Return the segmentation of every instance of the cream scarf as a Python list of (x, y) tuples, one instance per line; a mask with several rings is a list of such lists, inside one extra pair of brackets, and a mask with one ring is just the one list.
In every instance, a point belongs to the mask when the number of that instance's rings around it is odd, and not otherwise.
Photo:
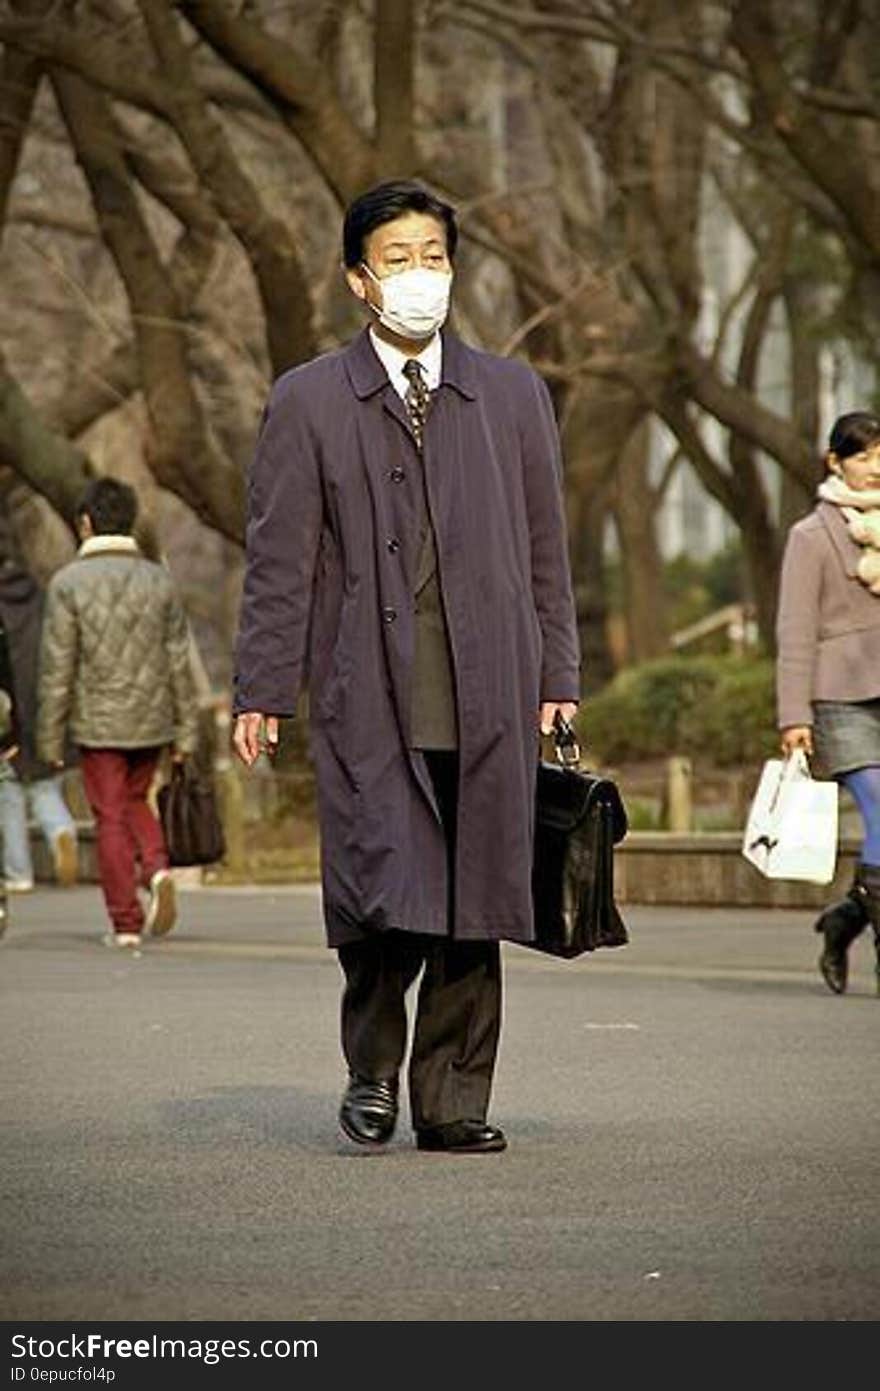
[(851, 537), (863, 550), (857, 566), (858, 579), (875, 595), (880, 595), (880, 489), (858, 491), (850, 489), (838, 474), (831, 474), (819, 485), (818, 494), (821, 499), (839, 507), (845, 520)]

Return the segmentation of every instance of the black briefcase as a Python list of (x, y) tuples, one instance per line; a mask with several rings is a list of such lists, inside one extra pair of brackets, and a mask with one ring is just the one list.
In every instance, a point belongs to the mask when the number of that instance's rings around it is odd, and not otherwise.
[(170, 864), (179, 867), (211, 864), (221, 859), (225, 852), (224, 836), (212, 776), (187, 762), (172, 764), (170, 780), (157, 792), (157, 804)]
[(559, 764), (540, 762), (537, 779), (532, 889), (536, 940), (522, 945), (567, 959), (598, 948), (620, 946), (628, 941), (628, 933), (614, 900), (613, 847), (625, 836), (628, 824), (625, 807), (614, 781), (579, 770), (579, 751), (572, 727), (559, 719), (554, 733)]

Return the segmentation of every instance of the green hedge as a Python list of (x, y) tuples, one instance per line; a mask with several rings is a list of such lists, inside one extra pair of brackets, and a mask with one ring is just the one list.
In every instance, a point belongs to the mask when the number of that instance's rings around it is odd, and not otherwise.
[(776, 751), (779, 742), (775, 724), (774, 663), (766, 658), (672, 656), (622, 670), (604, 690), (584, 700), (578, 716), (579, 735), (586, 750), (601, 763), (636, 761), (676, 754), (707, 760), (719, 766), (756, 763)]

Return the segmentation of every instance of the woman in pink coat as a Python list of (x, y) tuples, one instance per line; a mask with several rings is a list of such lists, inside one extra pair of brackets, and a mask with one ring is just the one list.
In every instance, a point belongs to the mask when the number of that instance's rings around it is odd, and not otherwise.
[(877, 984), (880, 994), (880, 417), (866, 411), (841, 415), (831, 431), (826, 459), (828, 473), (818, 489), (818, 502), (812, 512), (791, 529), (784, 555), (777, 628), (778, 646), (777, 682), (778, 720), (785, 755), (799, 748), (816, 757), (825, 772), (848, 788), (864, 821), (864, 839), (853, 885), (845, 899), (823, 911), (815, 926), (825, 939), (818, 966), (828, 987), (838, 995), (847, 989), (847, 949), (869, 922), (873, 928), (878, 964)]

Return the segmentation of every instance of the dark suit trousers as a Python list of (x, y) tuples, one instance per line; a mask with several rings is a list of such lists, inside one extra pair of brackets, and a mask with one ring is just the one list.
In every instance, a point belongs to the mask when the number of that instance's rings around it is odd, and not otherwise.
[[(396, 1080), (406, 1052), (407, 1030), (405, 995), (422, 968), (408, 1074), (412, 1120), (415, 1130), (467, 1118), (481, 1120), (486, 1118), (497, 1050), (501, 1015), (501, 975), (499, 942), (462, 940), (390, 930), (339, 947), (338, 952), (345, 979), (341, 1016), (342, 1048), (350, 1071), (370, 1080)], [(450, 886), (453, 882), (458, 759), (457, 753), (426, 751), (425, 755), (439, 805), (450, 856)]]

